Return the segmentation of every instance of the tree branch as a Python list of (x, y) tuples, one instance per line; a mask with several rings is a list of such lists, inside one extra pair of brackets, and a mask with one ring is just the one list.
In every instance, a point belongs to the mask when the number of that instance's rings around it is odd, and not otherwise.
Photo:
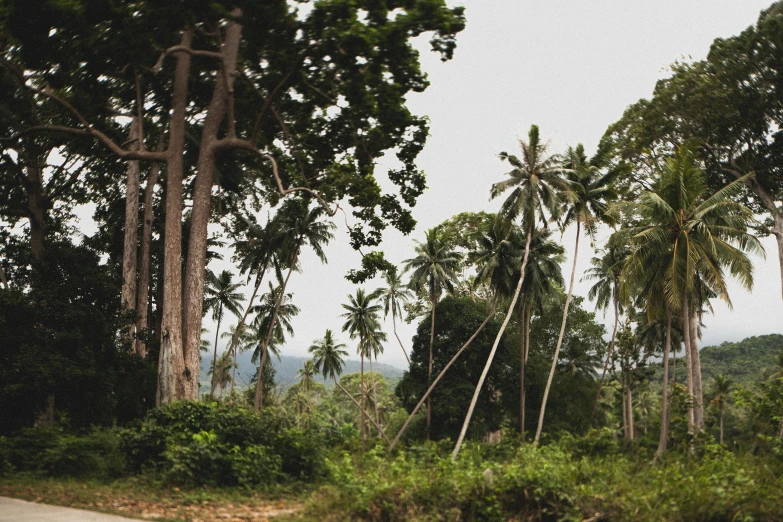
[(295, 187), (285, 188), (280, 177), (277, 163), (273, 156), (258, 149), (250, 142), (246, 140), (235, 138), (224, 138), (217, 141), (215, 145), (215, 150), (222, 150), (234, 148), (249, 151), (258, 157), (263, 160), (269, 161), (272, 167), (273, 174), (278, 191), (281, 195), (285, 195), (296, 192), (304, 192), (309, 194), (316, 198), (330, 217), (335, 215), (339, 207), (332, 209), (326, 201), (315, 191), (307, 187)]
[(168, 55), (180, 52), (184, 52), (189, 54), (192, 56), (203, 56), (218, 59), (222, 59), (222, 54), (219, 52), (200, 50), (195, 50), (185, 46), (177, 45), (164, 50), (161, 54), (158, 60), (151, 70), (156, 74), (162, 69), (163, 62)]

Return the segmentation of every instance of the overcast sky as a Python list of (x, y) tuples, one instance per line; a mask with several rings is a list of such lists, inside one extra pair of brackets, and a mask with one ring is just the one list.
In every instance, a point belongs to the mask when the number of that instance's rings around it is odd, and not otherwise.
[[(733, 36), (755, 22), (760, 11), (772, 3), (766, 0), (664, 0), (654, 1), (620, 0), (557, 0), (550, 2), (523, 0), (465, 0), (467, 27), (459, 36), (454, 60), (442, 64), (428, 49), (425, 38), (421, 40), (422, 64), (432, 83), (427, 92), (410, 97), (409, 105), (413, 112), (431, 118), (431, 135), (418, 163), (427, 174), (428, 190), (420, 199), (413, 213), (419, 225), (409, 238), (390, 230), (381, 246), (390, 261), (398, 263), (413, 256), (413, 239), (421, 240), (425, 230), (462, 211), (496, 210), (498, 203), (488, 201), (490, 184), (501, 179), (508, 168), (496, 158), (500, 151), (517, 152), (517, 138), (526, 136), (531, 123), (539, 125), (554, 154), (581, 141), (591, 155), (607, 126), (618, 119), (626, 107), (641, 98), (651, 96), (656, 80), (668, 76), (668, 66), (676, 60), (704, 59), (714, 38)], [(336, 239), (327, 249), (329, 263), (323, 266), (311, 253), (303, 256), (303, 273), (293, 275), (288, 286), (302, 312), (293, 322), (297, 334), (284, 347), (283, 354), (305, 356), (309, 345), (329, 328), (338, 333), (343, 323), (341, 306), (355, 287), (343, 277), (349, 269), (358, 267), (360, 256), (350, 248), (343, 219), (339, 216)], [(783, 331), (783, 305), (774, 240), (764, 239), (768, 260), (756, 259), (756, 285), (752, 294), (734, 284), (730, 287), (734, 310), (715, 302), (715, 315), (707, 317), (702, 345), (740, 340), (748, 336)], [(379, 361), (405, 368), (405, 359), (396, 343), (389, 342)], [(575, 230), (568, 230), (562, 240), (569, 253), (563, 273), (570, 273)], [(401, 325), (397, 331), (409, 350), (415, 325)], [(577, 278), (588, 265), (593, 251), (580, 248)], [(355, 358), (355, 343), (339, 332), (337, 337), (350, 346), (351, 358)], [(576, 293), (584, 296), (589, 285), (577, 283)], [(379, 286), (378, 281), (363, 285), (369, 291)], [(228, 263), (214, 265), (212, 269), (232, 268)], [(391, 320), (385, 329), (393, 341)], [(207, 317), (205, 327), (215, 327)]]

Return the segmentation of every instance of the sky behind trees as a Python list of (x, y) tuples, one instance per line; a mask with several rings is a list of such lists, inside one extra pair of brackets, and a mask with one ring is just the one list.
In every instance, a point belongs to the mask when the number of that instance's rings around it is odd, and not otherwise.
[[(517, 137), (524, 137), (531, 124), (540, 125), (542, 139), (550, 142), (550, 153), (558, 153), (582, 141), (590, 156), (608, 125), (618, 120), (627, 106), (651, 94), (657, 80), (668, 76), (668, 65), (677, 60), (704, 59), (714, 38), (736, 35), (753, 23), (771, 0), (661, 0), (648, 2), (615, 0), (538, 2), (527, 0), (467, 0), (448, 4), (466, 6), (467, 29), (458, 35), (454, 59), (444, 64), (428, 50), (426, 37), (421, 38), (422, 65), (432, 84), (424, 93), (412, 96), (408, 102), (413, 113), (430, 116), (430, 137), (417, 163), (427, 174), (428, 189), (419, 199), (413, 213), (419, 224), (408, 238), (393, 229), (386, 232), (382, 246), (388, 259), (398, 265), (413, 254), (413, 240), (422, 240), (425, 230), (462, 211), (496, 210), (501, 200), (489, 202), (489, 185), (501, 179), (507, 168), (496, 156), (502, 151), (518, 152)], [(344, 214), (336, 214), (336, 239), (325, 249), (330, 263), (322, 265), (310, 251), (302, 255), (303, 274), (293, 274), (288, 288), (302, 312), (293, 322), (296, 334), (284, 347), (283, 354), (305, 356), (309, 345), (330, 327), (348, 347), (352, 358), (357, 358), (355, 344), (339, 331), (341, 306), (355, 286), (343, 277), (349, 269), (359, 267), (360, 255), (349, 247)], [(783, 330), (783, 313), (773, 239), (762, 240), (769, 253), (767, 260), (755, 259), (756, 285), (752, 295), (733, 283), (730, 287), (734, 311), (715, 301), (715, 316), (706, 316), (702, 346)], [(405, 368), (405, 359), (396, 343), (388, 342), (379, 361)], [(398, 324), (399, 335), (408, 349), (417, 324)], [(570, 266), (574, 229), (561, 237), (568, 254), (564, 267)], [(213, 271), (235, 270), (228, 252), (225, 261), (210, 264)], [(592, 252), (580, 254), (579, 275), (588, 267)], [(585, 296), (589, 284), (577, 282), (575, 294)], [(382, 158), (378, 168), (394, 167), (394, 158)], [(378, 278), (363, 285), (370, 291), (381, 284)], [(94, 227), (83, 217), (83, 231), (89, 235)], [(203, 323), (214, 333), (214, 324), (208, 315)], [(608, 228), (599, 233), (599, 243), (609, 235)], [(210, 231), (220, 231), (219, 224), (210, 224)], [(237, 320), (229, 316), (224, 324), (236, 324)], [(384, 328), (391, 334), (391, 317)]]

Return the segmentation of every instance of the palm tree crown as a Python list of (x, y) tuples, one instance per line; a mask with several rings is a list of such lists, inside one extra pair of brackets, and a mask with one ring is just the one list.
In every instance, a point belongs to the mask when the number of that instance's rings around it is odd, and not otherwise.
[(438, 229), (431, 229), (426, 232), (426, 240), (422, 243), (417, 241), (415, 251), (416, 257), (404, 261), (405, 269), (411, 271), (410, 285), (413, 289), (425, 291), (433, 304), (439, 300), (444, 291), (452, 291), (454, 287), (454, 282), (457, 278), (456, 272), (459, 268), (460, 256), (450, 245), (443, 241)]
[(313, 356), (316, 372), (320, 372), (324, 378), (336, 379), (341, 374), (344, 367), (344, 359), (349, 353), (343, 349), (347, 346), (342, 343), (337, 343), (333, 336), (333, 332), (329, 329), (327, 329), (323, 339), (316, 340), (311, 345), (308, 350)]

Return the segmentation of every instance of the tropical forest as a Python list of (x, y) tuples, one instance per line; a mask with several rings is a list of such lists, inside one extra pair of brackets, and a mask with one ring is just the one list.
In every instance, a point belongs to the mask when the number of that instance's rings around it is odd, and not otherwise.
[(484, 0), (0, 0), (0, 520), (317, 521), (783, 521), (783, 2), (710, 0), (644, 3)]

